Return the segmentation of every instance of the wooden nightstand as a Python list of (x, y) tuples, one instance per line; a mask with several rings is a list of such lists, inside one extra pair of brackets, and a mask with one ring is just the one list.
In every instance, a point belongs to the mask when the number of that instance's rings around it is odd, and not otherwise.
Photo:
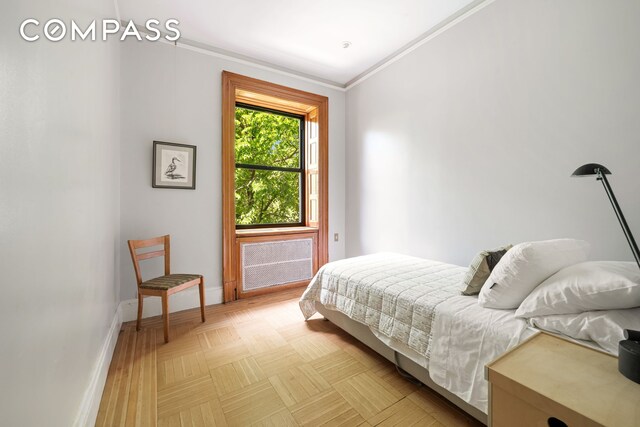
[(489, 402), (489, 425), (497, 427), (530, 426), (640, 426), (640, 386), (621, 375), (617, 369), (617, 358), (612, 356), (545, 333), (540, 333), (509, 351), (487, 366), (486, 377), (490, 383)]

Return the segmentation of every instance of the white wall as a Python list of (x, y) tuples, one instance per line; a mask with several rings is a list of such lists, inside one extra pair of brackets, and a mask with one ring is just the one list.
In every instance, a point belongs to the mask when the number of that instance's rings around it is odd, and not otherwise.
[[(174, 270), (204, 273), (213, 303), (221, 301), (221, 245), (220, 72), (226, 70), (329, 96), (330, 100), (330, 236), (340, 232), (340, 242), (328, 242), (331, 260), (381, 250), (393, 250), (465, 265), (477, 250), (511, 242), (567, 236), (583, 237), (594, 243), (594, 258), (632, 259), (601, 186), (592, 180), (572, 180), (567, 175), (583, 162), (598, 161), (614, 170), (611, 181), (633, 230), (640, 228), (640, 202), (635, 168), (640, 150), (640, 96), (639, 3), (632, 0), (531, 0), (495, 2), (351, 90), (345, 93), (221, 58), (157, 43), (27, 43), (18, 38), (17, 24), (27, 17), (87, 20), (115, 14), (110, 0), (89, 4), (76, 0), (61, 3), (4, 1), (0, 15), (0, 160), (0, 265), (3, 293), (0, 303), (0, 410), (3, 425), (69, 425), (73, 423), (115, 316), (117, 302), (135, 297), (135, 282), (125, 240), (172, 233)], [(151, 189), (151, 151), (153, 139), (198, 145), (197, 190)], [(345, 114), (348, 140), (345, 154)]]
[[(168, 44), (125, 42), (122, 48), (121, 170), (121, 296), (124, 301), (136, 296), (135, 276), (126, 244), (127, 240), (171, 233), (172, 239), (172, 272), (198, 272), (204, 275), (208, 293), (208, 305), (222, 301), (222, 277), (221, 114), (221, 71), (226, 70), (319, 94), (329, 96), (329, 226), (330, 232), (329, 253), (331, 260), (344, 257), (344, 239), (334, 243), (333, 233), (344, 234), (344, 136), (344, 92)], [(152, 144), (154, 140), (197, 145), (197, 190), (157, 189), (151, 188)], [(176, 296), (172, 300), (174, 309), (185, 307)], [(195, 290), (193, 295), (181, 295), (182, 301), (189, 297), (197, 305)]]
[(638, 169), (640, 154), (640, 2), (632, 0), (528, 0), (516, 1), (498, 0), (483, 9), (347, 92), (347, 256), (390, 250), (466, 265), (477, 251), (508, 243), (569, 236), (586, 239), (593, 244), (592, 258), (632, 260), (631, 253), (601, 185), (592, 179), (569, 179), (573, 169), (587, 162), (600, 162), (612, 170), (611, 182), (631, 227), (640, 238), (640, 207)]
[(2, 295), (0, 299), (0, 424), (8, 426), (71, 426), (75, 421), (112, 325), (119, 297), (116, 285), (119, 244), (119, 80), (117, 43), (22, 41), (17, 28), (24, 18), (34, 17), (44, 21), (54, 17), (85, 22), (114, 14), (113, 1), (88, 2), (79, 0), (60, 2), (3, 0), (0, 12), (0, 244), (0, 264)]

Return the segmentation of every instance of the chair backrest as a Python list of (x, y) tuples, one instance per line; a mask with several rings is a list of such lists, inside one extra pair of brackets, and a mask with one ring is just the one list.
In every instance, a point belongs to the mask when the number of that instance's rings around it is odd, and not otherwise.
[[(139, 264), (139, 261), (145, 260), (157, 257), (164, 256), (164, 275), (170, 275), (170, 235), (166, 235), (148, 239), (140, 240), (128, 240), (128, 244), (133, 262), (138, 286), (142, 283), (142, 277)], [(159, 245), (163, 245), (163, 249), (139, 254), (136, 251), (140, 249)]]

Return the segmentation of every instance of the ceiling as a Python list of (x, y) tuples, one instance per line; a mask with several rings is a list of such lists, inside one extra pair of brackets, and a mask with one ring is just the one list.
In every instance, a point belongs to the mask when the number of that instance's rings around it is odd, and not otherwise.
[[(142, 26), (147, 19), (154, 18), (162, 21), (172, 18), (180, 20), (181, 43), (191, 44), (238, 57), (250, 58), (260, 63), (342, 87), (353, 81), (381, 62), (426, 36), (435, 29), (469, 9), (478, 0), (325, 0), (316, 2), (295, 0), (117, 0), (121, 20), (132, 20)], [(347, 50), (341, 46), (345, 40), (352, 43)]]

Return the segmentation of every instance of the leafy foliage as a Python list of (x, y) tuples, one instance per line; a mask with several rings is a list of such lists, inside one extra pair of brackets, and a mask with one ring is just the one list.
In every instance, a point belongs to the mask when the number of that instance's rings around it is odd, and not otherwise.
[[(235, 191), (236, 225), (295, 223), (300, 222), (300, 173), (287, 171), (274, 171), (237, 167), (235, 175)], [(237, 106), (235, 116), (235, 162), (242, 164), (296, 168), (300, 168), (300, 120), (286, 116), (239, 107)]]

